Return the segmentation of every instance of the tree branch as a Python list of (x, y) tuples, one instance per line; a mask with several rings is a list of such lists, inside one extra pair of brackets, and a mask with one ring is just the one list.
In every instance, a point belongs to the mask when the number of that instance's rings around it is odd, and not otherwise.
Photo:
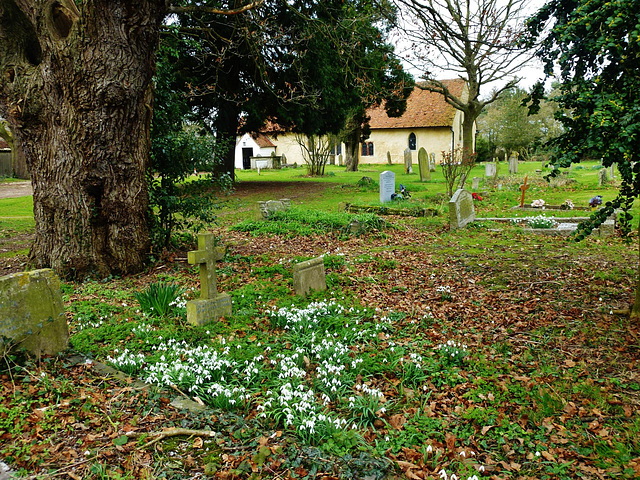
[(190, 13), (199, 12), (223, 15), (237, 15), (258, 7), (264, 3), (264, 0), (257, 0), (253, 2), (236, 9), (231, 10), (212, 8), (214, 7), (196, 6), (186, 6), (182, 7), (178, 6), (169, 6), (169, 13)]

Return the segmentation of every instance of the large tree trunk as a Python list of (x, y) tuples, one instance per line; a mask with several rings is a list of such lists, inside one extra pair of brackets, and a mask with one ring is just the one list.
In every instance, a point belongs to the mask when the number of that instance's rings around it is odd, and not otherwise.
[(359, 129), (355, 129), (349, 133), (348, 137), (345, 142), (345, 170), (354, 172), (358, 170), (359, 160), (360, 138), (361, 134)]
[(475, 153), (475, 145), (473, 132), (475, 121), (477, 117), (470, 114), (464, 114), (463, 118), (462, 131), (463, 150), (465, 154), (471, 154)]
[(235, 143), (238, 132), (240, 111), (237, 103), (221, 101), (214, 126), (216, 131), (218, 141), (222, 141), (226, 149), (222, 157), (222, 162), (215, 166), (215, 173), (219, 174), (226, 174), (230, 175), (231, 179), (235, 181)]
[(22, 62), (4, 66), (4, 80), (0, 80), (0, 105), (29, 164), (34, 190), (35, 241), (30, 252), (31, 263), (39, 267), (51, 266), (65, 276), (83, 276), (94, 273), (101, 276), (134, 272), (143, 269), (150, 243), (147, 221), (148, 197), (145, 178), (150, 146), (149, 129), (152, 112), (152, 80), (159, 28), (166, 9), (165, 0), (87, 0), (77, 9), (72, 0), (0, 0), (0, 7), (18, 9), (25, 26), (20, 34), (29, 40), (24, 42), (30, 49), (41, 47), (40, 57), (31, 51), (22, 52)]

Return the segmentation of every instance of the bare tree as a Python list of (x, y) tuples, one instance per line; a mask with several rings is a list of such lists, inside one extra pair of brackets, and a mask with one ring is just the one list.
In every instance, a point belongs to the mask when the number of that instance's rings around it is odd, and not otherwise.
[[(418, 84), (420, 88), (442, 94), (447, 102), (464, 113), (463, 126), (463, 148), (472, 153), (475, 148), (473, 144), (473, 130), (475, 121), (486, 105), (492, 103), (506, 90), (516, 85), (519, 79), (514, 75), (531, 56), (522, 45), (521, 39), (524, 32), (524, 9), (530, 1), (526, 0), (397, 0), (404, 14), (405, 23), (401, 30), (411, 43), (411, 50), (416, 57), (410, 60), (424, 71), (423, 78), (426, 82)], [(469, 91), (459, 96), (452, 93), (445, 84), (434, 78), (433, 69), (440, 69), (454, 73), (467, 82)], [(487, 98), (481, 99), (481, 87), (498, 81), (505, 83), (493, 89)]]
[(332, 145), (335, 145), (336, 139), (334, 135), (310, 135), (296, 134), (295, 139), (301, 149), (303, 157), (307, 165), (307, 171), (310, 176), (320, 176), (324, 175), (325, 166), (329, 160)]

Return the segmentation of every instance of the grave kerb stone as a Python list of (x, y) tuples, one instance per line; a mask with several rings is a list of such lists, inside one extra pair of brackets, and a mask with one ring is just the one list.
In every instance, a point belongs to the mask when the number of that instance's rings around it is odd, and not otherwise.
[(327, 289), (324, 262), (324, 258), (321, 256), (294, 265), (293, 270), (293, 279), (294, 289), (297, 295), (306, 295), (312, 291), (322, 291)]
[(461, 228), (474, 221), (476, 217), (471, 193), (463, 189), (458, 189), (454, 194), (449, 202), (450, 229), (456, 229)]

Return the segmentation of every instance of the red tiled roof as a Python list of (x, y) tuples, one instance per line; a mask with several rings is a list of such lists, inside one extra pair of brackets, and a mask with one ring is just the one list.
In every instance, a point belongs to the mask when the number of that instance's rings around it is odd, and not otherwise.
[(1, 139), (0, 140), (0, 149), (9, 149), (10, 147), (9, 145), (5, 140)]
[(261, 133), (256, 133), (258, 134), (252, 134), (253, 139), (259, 147), (263, 148), (270, 147), (275, 147), (276, 145), (265, 135)]
[[(416, 86), (407, 100), (407, 107), (405, 113), (400, 117), (395, 118), (387, 116), (383, 106), (376, 107), (367, 111), (370, 118), (370, 125), (371, 129), (400, 128), (441, 127), (447, 127), (452, 125), (456, 110), (453, 106), (446, 103), (442, 94), (423, 90)], [(465, 83), (463, 79), (455, 79), (441, 81), (458, 99), (462, 94)]]

